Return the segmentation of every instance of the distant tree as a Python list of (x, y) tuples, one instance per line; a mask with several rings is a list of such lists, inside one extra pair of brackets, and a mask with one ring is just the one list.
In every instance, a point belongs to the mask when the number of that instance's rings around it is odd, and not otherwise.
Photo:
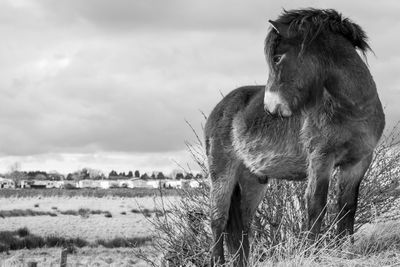
[(68, 176), (67, 174), (66, 180), (70, 180), (69, 181), (73, 180), (73, 174), (72, 173), (68, 173)]
[(194, 178), (192, 173), (187, 173), (184, 178), (184, 179), (189, 180)]
[(105, 177), (104, 173), (100, 170), (90, 168), (86, 168), (87, 171), (89, 175), (89, 179), (96, 180), (100, 180), (105, 178)]
[(64, 175), (57, 173), (59, 172), (54, 171), (50, 173), (47, 176), (49, 180), (56, 181), (64, 180)]
[(37, 180), (47, 180), (47, 176), (43, 174), (40, 173), (36, 175), (35, 178)]
[(157, 179), (165, 179), (165, 177), (163, 173), (162, 172), (158, 172), (157, 177)]
[(135, 170), (135, 173), (134, 174), (136, 178), (139, 178), (140, 177), (140, 173), (139, 170)]
[(199, 174), (196, 174), (195, 178), (198, 179), (203, 179), (203, 175), (201, 173), (197, 173)]
[(184, 177), (183, 173), (179, 172), (177, 173), (176, 174), (175, 179), (179, 180), (180, 179), (184, 179)]
[(132, 171), (129, 171), (127, 177), (132, 178), (133, 176), (133, 175)]
[(141, 175), (140, 178), (141, 179), (146, 180), (150, 178), (147, 174), (148, 173), (145, 173)]
[(11, 172), (13, 172), (20, 171), (21, 167), (21, 163), (19, 162), (15, 162), (9, 166), (10, 173)]
[(80, 171), (78, 171), (78, 176), (80, 176), (80, 179), (88, 179), (90, 178), (90, 174), (88, 169), (86, 168), (84, 168)]
[(30, 178), (29, 177), (26, 172), (20, 171), (14, 171), (5, 175), (5, 178), (11, 179), (16, 183), (17, 183), (22, 180), (26, 180)]
[(154, 172), (151, 174), (151, 178), (154, 179), (156, 178), (156, 176)]
[(113, 170), (109, 173), (109, 178), (113, 176), (118, 176), (117, 172)]

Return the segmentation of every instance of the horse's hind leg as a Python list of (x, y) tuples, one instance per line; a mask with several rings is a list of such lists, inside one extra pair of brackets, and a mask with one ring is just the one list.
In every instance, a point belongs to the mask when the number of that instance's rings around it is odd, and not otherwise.
[(237, 266), (246, 266), (248, 262), (249, 250), (249, 241), (251, 224), (258, 206), (264, 197), (267, 187), (267, 183), (260, 184), (258, 177), (250, 172), (247, 168), (243, 168), (241, 173), (239, 177), (239, 182), (241, 190), (241, 201), (240, 206), (243, 228), (240, 240), (236, 240), (236, 242), (229, 242), (235, 246), (229, 248), (232, 253), (238, 253), (238, 257), (236, 261), (238, 263)]
[(225, 262), (223, 244), (223, 233), (227, 222), (231, 200), (232, 193), (237, 183), (237, 177), (236, 173), (237, 169), (237, 162), (233, 161), (225, 160), (222, 156), (217, 163), (211, 159), (209, 165), (212, 185), (211, 186), (211, 226), (214, 243), (212, 249), (211, 267), (216, 263), (222, 264)]
[(339, 213), (337, 227), (337, 232), (339, 236), (343, 236), (347, 234), (352, 235), (354, 232), (354, 223), (357, 206), (359, 186), (363, 177), (367, 170), (371, 162), (372, 156), (369, 156), (356, 164), (352, 165), (346, 165), (339, 168), (338, 177), (337, 189), (338, 199), (338, 211)]

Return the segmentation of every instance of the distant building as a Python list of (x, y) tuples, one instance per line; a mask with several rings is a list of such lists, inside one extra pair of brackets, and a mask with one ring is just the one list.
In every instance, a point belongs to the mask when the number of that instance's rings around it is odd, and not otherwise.
[(0, 177), (0, 188), (15, 188), (15, 182), (13, 180), (4, 178), (2, 177)]
[(40, 180), (39, 180), (34, 180), (30, 181), (21, 181), (21, 188), (58, 188), (62, 188), (64, 183), (61, 181)]
[(100, 187), (100, 184), (98, 180), (93, 180), (83, 179), (85, 180), (81, 180), (77, 182), (77, 187), (80, 188), (96, 188)]
[(148, 188), (159, 188), (163, 186), (161, 185), (165, 184), (161, 181), (159, 180), (148, 180), (147, 183), (146, 182)]
[(134, 181), (130, 180), (120, 180), (118, 181), (119, 183), (119, 187), (124, 188), (134, 188)]
[(165, 188), (176, 188), (181, 189), (183, 185), (183, 181), (181, 180), (166, 180), (165, 183)]
[(18, 186), (18, 187), (23, 188), (30, 188), (30, 186), (32, 182), (33, 181), (25, 180), (20, 180)]
[(200, 186), (200, 182), (195, 180), (191, 180), (189, 183), (190, 188), (199, 188)]
[(101, 180), (97, 181), (99, 182), (99, 187), (103, 189), (107, 189), (110, 188), (110, 181), (106, 180)]

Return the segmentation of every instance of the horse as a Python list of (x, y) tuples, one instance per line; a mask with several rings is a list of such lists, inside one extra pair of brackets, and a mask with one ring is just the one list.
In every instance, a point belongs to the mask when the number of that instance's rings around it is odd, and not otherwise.
[(284, 10), (276, 20), (268, 20), (271, 26), (265, 41), (265, 55), (269, 71), (267, 84), (262, 86), (245, 86), (233, 90), (216, 105), (207, 119), (204, 131), (206, 152), (211, 183), (210, 201), (213, 244), (211, 248), (211, 265), (224, 263), (224, 239), (230, 253), (236, 256), (236, 266), (246, 266), (249, 252), (249, 233), (253, 217), (259, 204), (266, 192), (268, 179), (304, 180), (308, 182), (305, 197), (307, 210), (308, 238), (317, 241), (325, 211), (329, 181), (333, 172), (337, 170), (338, 208), (337, 235), (344, 236), (353, 234), (359, 187), (361, 181), (371, 162), (373, 152), (382, 134), (385, 124), (385, 117), (373, 78), (366, 62), (366, 53), (371, 50), (365, 33), (361, 27), (334, 9), (308, 9)]

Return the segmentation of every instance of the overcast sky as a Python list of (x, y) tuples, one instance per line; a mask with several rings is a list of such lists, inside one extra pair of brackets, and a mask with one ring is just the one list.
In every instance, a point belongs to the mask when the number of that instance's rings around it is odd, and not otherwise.
[(276, 18), (283, 8), (288, 9), (304, 7), (335, 8), (361, 25), (369, 36), (375, 55), (369, 54), (368, 60), (383, 103), (386, 107), (387, 123), (389, 127), (400, 119), (400, 2), (395, 0), (375, 1), (274, 1), (270, 0), (256, 1), (123, 0), (106, 1), (102, 0), (0, 0), (0, 172), (8, 171), (13, 162), (19, 162), (22, 170), (58, 170), (65, 173), (85, 166), (107, 171), (114, 169), (125, 171), (133, 169), (167, 171), (177, 167), (173, 160), (184, 164), (190, 161), (183, 142), (194, 138), (184, 120), (188, 120), (200, 131), (204, 120), (199, 110), (208, 114), (222, 96), (239, 85), (265, 84), (268, 72), (263, 53), (263, 42), (269, 27), (266, 20)]

